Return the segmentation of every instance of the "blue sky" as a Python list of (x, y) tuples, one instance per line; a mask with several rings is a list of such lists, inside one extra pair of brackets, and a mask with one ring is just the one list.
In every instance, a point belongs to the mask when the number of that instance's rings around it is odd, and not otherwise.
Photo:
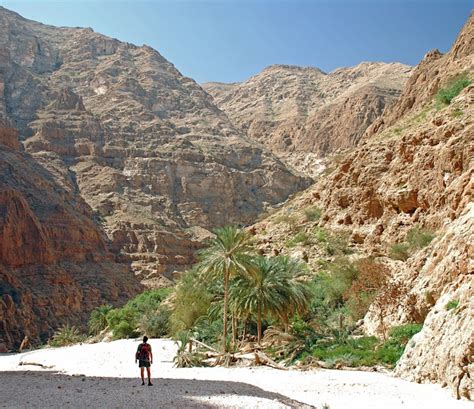
[(271, 64), (289, 64), (318, 67), (327, 72), (339, 67), (355, 65), (362, 61), (398, 61), (415, 66), (429, 49), (438, 48), (443, 52), (448, 50), (474, 6), (474, 0), (174, 0), (160, 1), (66, 0), (60, 1), (28, 0), (0, 1), (2, 6), (18, 12), (27, 18), (54, 25), (91, 27), (98, 32), (139, 45), (147, 44), (156, 49), (169, 60), (184, 74), (200, 82), (211, 81), (231, 82), (244, 80)]

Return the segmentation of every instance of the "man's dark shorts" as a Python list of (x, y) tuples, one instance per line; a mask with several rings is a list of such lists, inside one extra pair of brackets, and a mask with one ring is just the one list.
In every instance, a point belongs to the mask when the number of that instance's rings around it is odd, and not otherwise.
[(140, 360), (139, 361), (139, 367), (150, 367), (150, 361)]

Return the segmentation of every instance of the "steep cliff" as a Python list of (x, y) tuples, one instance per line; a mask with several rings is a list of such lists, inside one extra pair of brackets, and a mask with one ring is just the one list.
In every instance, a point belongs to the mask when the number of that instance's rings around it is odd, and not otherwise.
[(249, 137), (258, 140), (277, 154), (283, 154), (287, 152), (308, 153), (324, 156), (339, 149), (351, 148), (355, 146), (369, 125), (382, 113), (384, 109), (396, 100), (411, 72), (411, 68), (402, 64), (362, 63), (355, 67), (338, 69), (328, 74), (316, 68), (279, 65), (271, 66), (243, 83), (228, 84), (214, 83), (203, 84), (204, 89), (212, 95), (217, 106), (227, 113), (233, 124), (246, 132)]
[(0, 128), (0, 319), (0, 342), (3, 348), (17, 347), (25, 335), (33, 344), (46, 340), (57, 327), (63, 324), (84, 322), (93, 307), (105, 303), (121, 304), (141, 288), (128, 265), (115, 263), (115, 257), (108, 252), (105, 234), (93, 221), (90, 208), (77, 193), (72, 183), (58, 184), (56, 176), (37, 163), (31, 156), (21, 151), (14, 130), (3, 124)]
[[(285, 248), (282, 244), (289, 237), (288, 223), (278, 223), (281, 214), (293, 217), (292, 223), (308, 234), (312, 234), (316, 224), (351, 238), (350, 246), (357, 254), (352, 257), (372, 256), (389, 268), (394, 282), (403, 283), (404, 293), (396, 300), (386, 300), (385, 327), (410, 322), (424, 323), (423, 328), (409, 343), (396, 369), (397, 375), (419, 382), (436, 382), (449, 386), (456, 396), (473, 399), (474, 357), (474, 221), (472, 204), (474, 191), (474, 84), (466, 85), (474, 80), (474, 15), (471, 16), (448, 54), (431, 53), (416, 67), (398, 101), (369, 130), (361, 145), (351, 152), (331, 158), (328, 167), (315, 185), (284, 206), (281, 211), (253, 227), (265, 253), (290, 253), (307, 259), (312, 270), (316, 273), (321, 250), (311, 244)], [(380, 321), (376, 308), (372, 305), (364, 320), (366, 333), (380, 334)], [(409, 232), (430, 232), (435, 237), (431, 242), (409, 248)], [(319, 222), (309, 222), (303, 212), (317, 207), (323, 211)], [(438, 96), (457, 88), (456, 92), (450, 91), (450, 103), (442, 103)], [(394, 251), (407, 245), (401, 256), (394, 255)]]
[(131, 261), (135, 271), (148, 285), (160, 279), (160, 273), (169, 274), (193, 263), (193, 250), (201, 245), (195, 231), (229, 223), (249, 223), (268, 205), (276, 204), (309, 184), (309, 179), (294, 175), (278, 159), (245, 138), (233, 127), (226, 116), (212, 102), (210, 97), (192, 79), (184, 77), (156, 51), (147, 46), (137, 47), (96, 33), (89, 29), (51, 27), (24, 19), (18, 15), (2, 8), (0, 12), (0, 88), (0, 114), (8, 118), (19, 131), (25, 150), (56, 177), (60, 183), (71, 185), (93, 210), (96, 220), (102, 223), (112, 244), (111, 249), (125, 261)]

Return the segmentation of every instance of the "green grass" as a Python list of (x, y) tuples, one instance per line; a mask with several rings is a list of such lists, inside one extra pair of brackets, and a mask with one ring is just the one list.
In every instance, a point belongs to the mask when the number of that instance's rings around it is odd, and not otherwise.
[(447, 311), (453, 310), (458, 308), (459, 304), (459, 300), (452, 300), (448, 302), (445, 307)]
[(473, 82), (464, 75), (448, 84), (445, 88), (441, 88), (437, 93), (435, 98), (437, 103), (437, 107), (439, 108), (450, 104), (453, 99), (465, 88)]

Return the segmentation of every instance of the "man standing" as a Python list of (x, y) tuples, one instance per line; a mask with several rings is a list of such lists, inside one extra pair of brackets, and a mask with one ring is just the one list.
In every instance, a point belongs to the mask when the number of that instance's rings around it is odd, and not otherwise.
[(138, 347), (135, 357), (135, 364), (138, 359), (140, 371), (142, 381), (142, 385), (145, 385), (144, 376), (144, 368), (148, 369), (147, 370), (148, 382), (148, 386), (152, 386), (150, 365), (153, 363), (153, 357), (152, 352), (151, 345), (147, 343), (148, 337), (144, 335), (143, 342)]

